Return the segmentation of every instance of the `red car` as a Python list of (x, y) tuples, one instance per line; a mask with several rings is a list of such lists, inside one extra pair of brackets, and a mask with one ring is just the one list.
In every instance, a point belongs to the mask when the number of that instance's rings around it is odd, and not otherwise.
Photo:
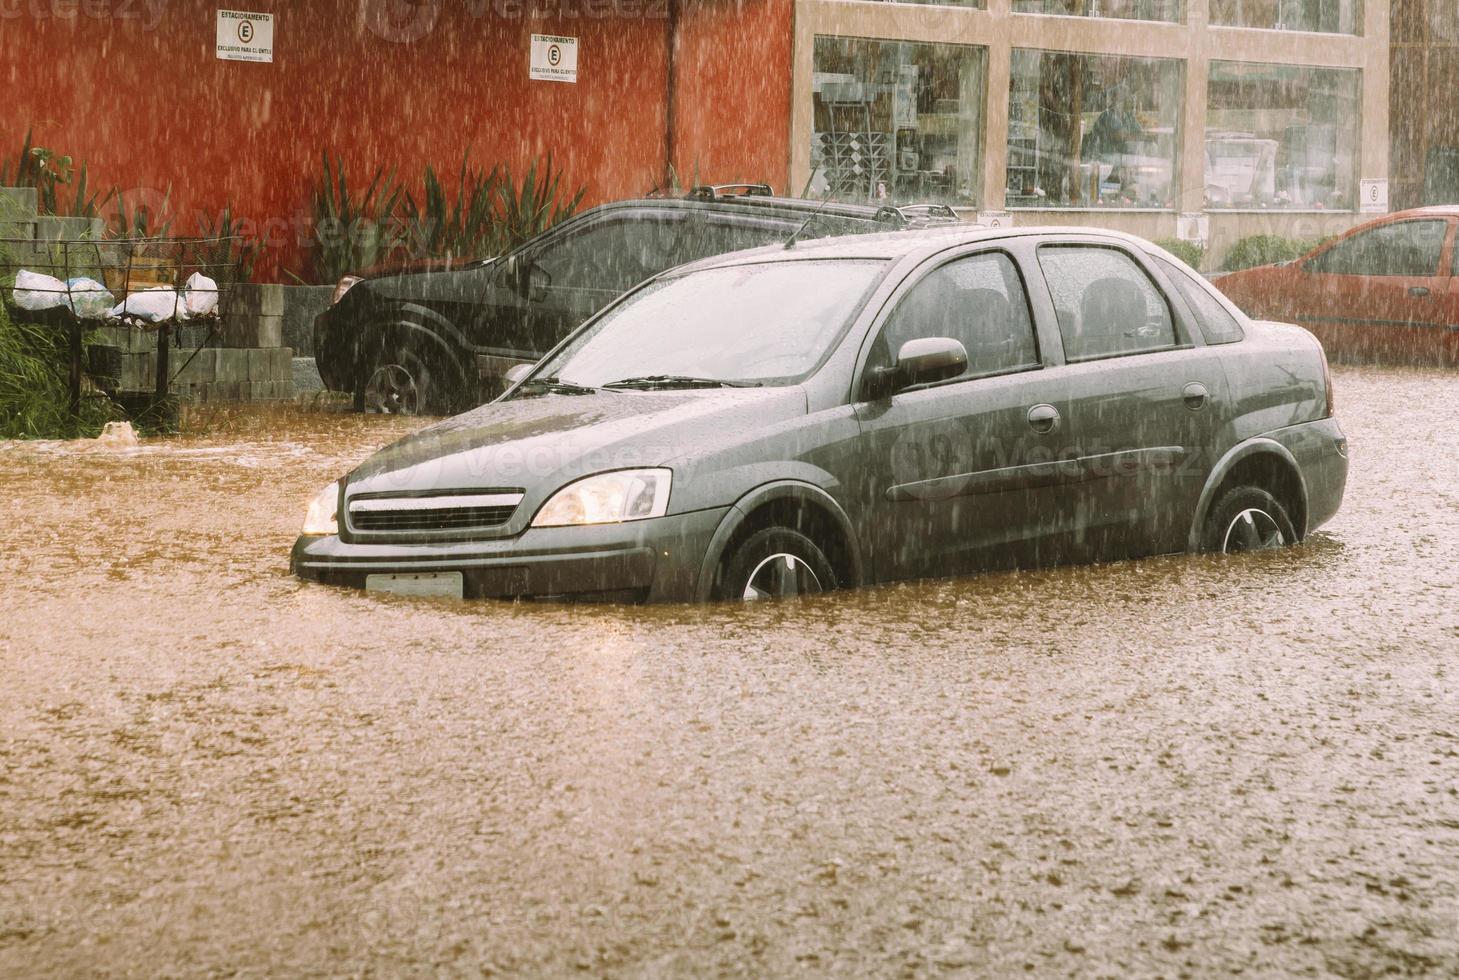
[(1455, 242), (1459, 205), (1409, 210), (1385, 216), (1359, 226), (1294, 261), (1244, 270), (1215, 279), (1213, 283), (1251, 317), (1299, 323), (1317, 336), (1334, 359), (1370, 359), (1390, 362), (1459, 365), (1459, 252)]

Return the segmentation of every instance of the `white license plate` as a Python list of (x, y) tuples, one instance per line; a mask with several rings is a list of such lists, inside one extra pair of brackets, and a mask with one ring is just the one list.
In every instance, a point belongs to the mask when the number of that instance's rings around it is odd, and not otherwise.
[(463, 574), (459, 572), (425, 572), (419, 573), (385, 574), (371, 574), (366, 577), (365, 586), (367, 591), (377, 591), (412, 596), (443, 596), (462, 598), (464, 590)]

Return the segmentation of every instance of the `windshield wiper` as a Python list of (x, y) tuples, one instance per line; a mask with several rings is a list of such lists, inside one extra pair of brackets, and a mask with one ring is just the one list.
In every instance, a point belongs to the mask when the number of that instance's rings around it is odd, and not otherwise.
[(595, 393), (597, 389), (591, 387), (563, 381), (554, 376), (532, 378), (523, 384), (523, 389), (538, 389), (552, 393), (570, 395), (586, 395)]
[(606, 383), (603, 387), (609, 389), (642, 389), (752, 387), (761, 387), (760, 382), (735, 382), (718, 379), (679, 375), (658, 374), (626, 378)]

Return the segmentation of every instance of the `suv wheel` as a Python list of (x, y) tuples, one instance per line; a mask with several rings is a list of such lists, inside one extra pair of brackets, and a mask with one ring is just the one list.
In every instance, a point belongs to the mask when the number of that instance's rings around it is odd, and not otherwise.
[(1284, 507), (1267, 491), (1251, 486), (1237, 486), (1222, 495), (1208, 517), (1202, 541), (1203, 551), (1226, 554), (1275, 549), (1297, 542), (1297, 536), (1294, 527)]
[(433, 347), (422, 348), (404, 343), (384, 344), (359, 373), (355, 394), (355, 409), (373, 414), (424, 415), (450, 415), (461, 390), (460, 372), (445, 353)]
[(741, 544), (724, 567), (716, 594), (721, 599), (746, 600), (814, 594), (835, 589), (838, 585), (833, 568), (821, 549), (809, 538), (799, 532), (783, 527), (770, 527), (758, 531)]

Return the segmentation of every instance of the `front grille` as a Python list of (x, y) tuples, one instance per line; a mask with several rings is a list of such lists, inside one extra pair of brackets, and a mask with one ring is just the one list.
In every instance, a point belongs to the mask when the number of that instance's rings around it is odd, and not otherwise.
[(350, 524), (358, 532), (427, 532), (472, 530), (499, 527), (509, 521), (523, 498), (521, 491), (494, 491), (494, 492), (416, 497), (371, 497), (351, 500), (348, 507)]

